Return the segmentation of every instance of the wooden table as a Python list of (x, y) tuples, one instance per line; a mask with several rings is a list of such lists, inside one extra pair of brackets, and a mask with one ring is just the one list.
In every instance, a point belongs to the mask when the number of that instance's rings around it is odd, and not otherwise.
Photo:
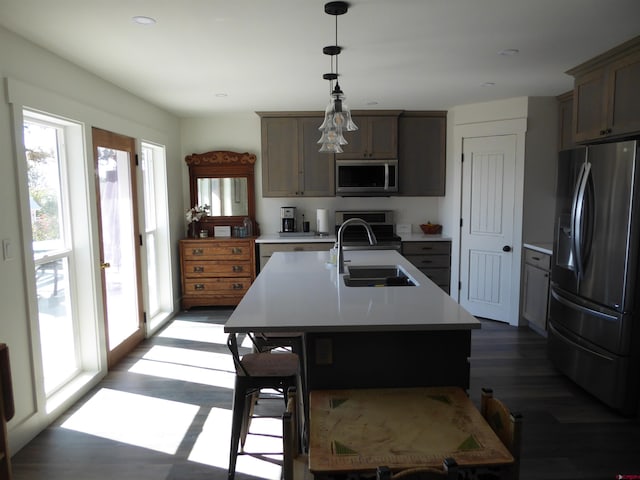
[(463, 390), (457, 387), (430, 387), (424, 388), (363, 389), (349, 390), (316, 390), (310, 392), (309, 418), (310, 422), (309, 469), (315, 475), (373, 471), (380, 465), (396, 470), (420, 466), (441, 467), (445, 458), (453, 457), (461, 468), (476, 466), (506, 466), (513, 463), (513, 457), (495, 434)]

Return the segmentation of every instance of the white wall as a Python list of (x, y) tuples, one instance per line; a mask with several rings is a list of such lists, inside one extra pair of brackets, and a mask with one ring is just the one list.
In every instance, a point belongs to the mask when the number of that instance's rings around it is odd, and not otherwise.
[[(26, 106), (65, 116), (83, 123), (88, 131), (95, 126), (166, 146), (168, 159), (169, 196), (172, 240), (174, 244), (184, 234), (181, 211), (183, 207), (179, 139), (179, 122), (177, 118), (60, 58), (0, 27), (0, 76), (3, 88), (0, 108), (0, 239), (8, 240), (12, 246), (12, 258), (0, 260), (0, 341), (9, 344), (16, 409), (16, 415), (9, 423), (11, 451), (15, 452), (47, 425), (60, 410), (50, 414), (44, 411), (42, 401), (38, 396), (36, 378), (39, 368), (33, 360), (30, 341), (31, 325), (35, 325), (35, 312), (29, 309), (25, 286), (28, 279), (34, 275), (25, 268), (25, 252), (22, 235), (23, 216), (28, 214), (28, 207), (21, 202), (16, 184), (18, 180), (17, 162), (22, 161), (23, 152), (15, 148), (11, 107), (7, 100), (7, 85), (11, 83), (12, 95)], [(177, 248), (173, 248), (174, 291), (179, 295)], [(89, 172), (93, 172), (92, 150), (89, 142), (86, 161)], [(91, 217), (95, 219), (97, 210), (94, 203)], [(92, 250), (98, 252), (96, 237)], [(88, 225), (92, 232), (97, 231), (95, 225)]]
[[(419, 224), (429, 222), (443, 224), (445, 229), (450, 228), (450, 219), (439, 216), (439, 207), (443, 197), (371, 197), (363, 198), (331, 197), (299, 198), (295, 197), (275, 198), (262, 198), (262, 175), (260, 117), (252, 111), (242, 114), (224, 115), (211, 117), (182, 119), (182, 139), (183, 157), (192, 153), (201, 153), (212, 150), (228, 150), (253, 153), (257, 154), (256, 171), (256, 215), (262, 234), (277, 233), (280, 229), (280, 206), (296, 206), (298, 215), (305, 214), (305, 219), (316, 225), (316, 208), (325, 208), (329, 210), (330, 222), (334, 211), (344, 209), (387, 209), (396, 211), (396, 223), (408, 223), (413, 225), (414, 231), (419, 232)], [(183, 197), (184, 209), (189, 208), (188, 171), (183, 159), (182, 164), (184, 192)]]

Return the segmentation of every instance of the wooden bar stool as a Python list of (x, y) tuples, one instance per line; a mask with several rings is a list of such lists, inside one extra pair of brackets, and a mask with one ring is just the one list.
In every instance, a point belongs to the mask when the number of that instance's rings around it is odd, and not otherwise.
[(295, 388), (299, 380), (299, 356), (294, 353), (275, 353), (267, 352), (249, 353), (240, 357), (236, 334), (231, 332), (228, 337), (227, 344), (234, 361), (236, 373), (232, 412), (232, 423), (228, 480), (234, 480), (239, 443), (244, 447), (244, 439), (248, 430), (253, 395), (257, 393), (264, 388), (270, 388), (283, 392), (283, 412), (286, 408), (288, 399), (286, 393), (289, 388)]

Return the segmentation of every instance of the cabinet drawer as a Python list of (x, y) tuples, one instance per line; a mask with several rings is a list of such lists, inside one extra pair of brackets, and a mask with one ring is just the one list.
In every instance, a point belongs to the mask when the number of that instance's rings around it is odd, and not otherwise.
[(444, 254), (449, 255), (451, 243), (446, 241), (435, 241), (431, 242), (403, 242), (402, 247), (402, 251), (404, 256), (415, 254)]
[(205, 241), (196, 243), (191, 242), (183, 247), (184, 260), (191, 260), (230, 259), (238, 260), (251, 260), (251, 242), (220, 242), (210, 243)]
[(550, 270), (550, 255), (529, 249), (525, 249), (525, 262), (529, 264), (545, 270)]
[(245, 277), (251, 274), (251, 266), (249, 262), (228, 260), (222, 260), (218, 261), (184, 261), (184, 272), (185, 278), (221, 277)]
[(447, 268), (432, 268), (434, 269), (426, 268), (420, 268), (421, 272), (423, 273), (436, 284), (442, 286), (448, 286), (450, 283), (450, 270)]
[(450, 255), (405, 255), (405, 259), (406, 258), (414, 265), (421, 269), (436, 268), (450, 268)]
[(275, 252), (313, 251), (329, 251), (333, 244), (330, 242), (319, 242), (315, 243), (289, 243), (267, 244), (260, 244), (259, 248), (261, 257), (269, 257)]
[(243, 295), (247, 291), (251, 284), (251, 277), (242, 277), (240, 278), (214, 278), (192, 279), (185, 279), (184, 283), (185, 289), (184, 296), (209, 296), (217, 294), (232, 294)]

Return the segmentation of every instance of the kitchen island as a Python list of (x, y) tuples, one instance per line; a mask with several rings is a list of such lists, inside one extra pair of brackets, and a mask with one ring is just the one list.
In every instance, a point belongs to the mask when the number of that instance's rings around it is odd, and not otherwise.
[(480, 328), (480, 322), (461, 307), (398, 252), (389, 250), (344, 251), (346, 263), (345, 274), (349, 275), (349, 266), (398, 265), (415, 286), (347, 286), (335, 265), (329, 264), (329, 252), (278, 252), (274, 254), (225, 324), (225, 331), (238, 333), (257, 332), (300, 332), (304, 334), (304, 354), (306, 385), (308, 390), (321, 389), (430, 386), (457, 386), (466, 390), (469, 386), (469, 361), (472, 329)]

